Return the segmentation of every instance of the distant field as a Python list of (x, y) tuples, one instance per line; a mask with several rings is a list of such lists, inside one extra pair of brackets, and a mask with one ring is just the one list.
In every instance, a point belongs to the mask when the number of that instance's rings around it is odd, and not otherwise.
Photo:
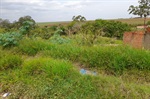
[(42, 27), (46, 26), (59, 25), (59, 24), (64, 25), (66, 25), (70, 22), (68, 21), (64, 21), (62, 22), (41, 22), (37, 23), (39, 27), (40, 25)]
[[(135, 25), (139, 25), (144, 23), (143, 19), (144, 20), (143, 18), (131, 18), (129, 19), (111, 19), (114, 20), (119, 21), (125, 23)], [(70, 21), (64, 21), (62, 22), (41, 22), (37, 23), (38, 25), (42, 27), (46, 26), (59, 25), (59, 24), (63, 25), (67, 25)], [(150, 21), (150, 18), (147, 18), (147, 21)]]
[[(125, 23), (132, 24), (133, 26), (133, 24), (137, 25), (140, 24), (144, 24), (144, 19), (142, 18), (132, 18), (128, 19), (115, 19), (118, 21)], [(147, 18), (147, 21), (150, 21), (150, 18)]]

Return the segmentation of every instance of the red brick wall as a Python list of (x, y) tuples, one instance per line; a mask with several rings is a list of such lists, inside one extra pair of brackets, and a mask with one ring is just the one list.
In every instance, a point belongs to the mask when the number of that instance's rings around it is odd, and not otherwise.
[(143, 46), (144, 36), (144, 32), (139, 31), (137, 32), (126, 32), (124, 33), (123, 42), (126, 44), (128, 44), (136, 48), (142, 48)]

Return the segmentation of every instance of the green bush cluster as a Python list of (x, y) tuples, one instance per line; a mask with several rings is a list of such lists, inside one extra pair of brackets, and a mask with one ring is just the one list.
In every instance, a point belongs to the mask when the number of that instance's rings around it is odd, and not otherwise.
[(36, 27), (35, 29), (31, 30), (30, 36), (35, 37), (41, 37), (43, 39), (48, 39), (52, 36), (54, 31), (52, 29), (43, 27), (44, 28)]
[[(101, 36), (112, 37), (116, 37), (120, 39), (122, 39), (123, 35), (124, 32), (126, 31), (130, 31), (131, 29), (131, 28), (128, 24), (117, 21), (109, 21), (98, 19), (98, 20), (93, 21), (95, 22), (88, 22), (83, 25), (82, 25), (81, 29), (81, 33), (87, 34), (91, 34), (95, 35), (95, 38), (100, 35)], [(94, 40), (94, 37), (93, 38)]]
[(6, 33), (0, 34), (0, 45), (2, 45), (4, 47), (10, 47), (18, 45), (20, 38), (21, 40), (22, 35), (18, 33), (14, 32), (9, 32), (11, 33)]
[(57, 29), (54, 34), (50, 39), (51, 42), (57, 44), (63, 44), (71, 42), (70, 41), (69, 39), (65, 38), (64, 39), (61, 35), (63, 31), (62, 29)]

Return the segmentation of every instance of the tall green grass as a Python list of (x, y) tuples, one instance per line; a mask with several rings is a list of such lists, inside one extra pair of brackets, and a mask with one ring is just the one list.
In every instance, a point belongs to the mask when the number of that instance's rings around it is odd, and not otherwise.
[(20, 57), (22, 56), (16, 55), (6, 51), (0, 50), (0, 69), (1, 71), (4, 70), (16, 68), (19, 68), (23, 61), (24, 60)]
[(66, 60), (76, 61), (84, 64), (88, 67), (104, 68), (102, 69), (104, 69), (113, 71), (114, 75), (116, 73), (121, 73), (125, 70), (135, 69), (142, 70), (150, 70), (150, 53), (149, 51), (136, 49), (123, 45), (115, 46), (102, 46), (100, 45), (88, 47), (89, 46), (79, 46), (75, 44), (71, 43), (72, 44), (60, 44), (62, 45), (57, 44), (53, 44), (49, 42), (46, 41), (34, 40), (35, 41), (29, 40), (30, 43), (25, 42), (20, 46), (18, 47), (21, 52), (31, 55), (32, 55), (30, 52), (30, 49), (32, 53), (32, 50), (36, 52), (35, 54), (39, 52), (45, 56), (62, 59), (68, 59)]
[(53, 98), (60, 98), (58, 99), (67, 98), (92, 98), (93, 96), (98, 98), (99, 97), (99, 93), (92, 83), (91, 81), (92, 77), (85, 76), (82, 76), (75, 70), (70, 62), (62, 60), (56, 60), (49, 58), (37, 58), (33, 59), (27, 60), (22, 64), (22, 68), (15, 69), (10, 72), (9, 71), (1, 72), (0, 71), (0, 76), (1, 82), (0, 80), (1, 88), (0, 93), (3, 92), (10, 92), (13, 94), (12, 95), (8, 97), (15, 99), (17, 98), (38, 99), (44, 98), (46, 99)]
[(57, 60), (52, 59), (48, 58), (39, 58), (35, 59), (32, 59), (27, 61), (23, 63), (22, 68), (23, 72), (27, 75), (31, 75), (32, 76), (36, 75), (40, 75), (44, 73), (45, 74), (49, 76), (49, 77), (58, 76), (63, 78), (69, 76), (69, 74), (68, 74), (72, 67), (72, 66), (69, 62)]
[[(145, 84), (145, 85), (131, 83), (127, 83), (118, 78), (111, 76), (103, 76), (105, 75), (94, 76), (82, 75), (78, 73), (70, 63), (63, 60), (56, 60), (49, 58), (37, 58), (35, 59), (27, 60), (23, 63), (22, 68), (15, 69), (10, 72), (9, 71), (1, 72), (0, 73), (0, 78), (1, 88), (0, 93), (3, 92), (9, 92), (12, 94), (8, 97), (11, 99), (23, 98), (24, 99), (42, 99), (40, 98), (47, 99), (55, 99), (53, 98), (60, 99), (82, 99), (80, 98), (89, 99), (110, 99), (116, 98), (118, 99), (129, 98), (134, 99), (134, 98), (138, 99), (145, 98), (143, 99), (148, 99), (150, 96), (150, 86)], [(50, 69), (51, 66), (56, 68), (54, 69)], [(33, 69), (32, 65), (34, 65), (33, 67), (37, 67)], [(55, 72), (55, 69), (57, 69), (57, 72)], [(30, 72), (31, 70), (32, 74), (28, 72)], [(39, 64), (40, 61), (40, 66)], [(39, 71), (37, 72), (34, 71)]]
[(41, 51), (39, 50), (44, 50), (46, 46), (49, 46), (47, 44), (40, 39), (38, 39), (40, 40), (36, 39), (32, 38), (34, 39), (28, 38), (24, 38), (24, 39), (20, 41), (20, 43), (18, 47), (18, 50), (22, 52), (22, 54), (27, 54), (33, 56), (36, 54), (37, 54), (37, 52)]

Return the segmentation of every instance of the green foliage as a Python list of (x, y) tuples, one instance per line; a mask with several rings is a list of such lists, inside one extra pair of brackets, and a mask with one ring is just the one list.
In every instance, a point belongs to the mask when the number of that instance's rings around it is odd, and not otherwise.
[(12, 32), (8, 33), (0, 34), (0, 45), (2, 45), (4, 47), (10, 47), (18, 45), (18, 41), (23, 37), (18, 33), (15, 32)]
[(33, 59), (28, 61), (23, 64), (22, 69), (23, 67), (23, 72), (27, 75), (32, 75), (32, 76), (41, 74), (45, 74), (52, 78), (56, 76), (62, 77), (63, 78), (69, 76), (69, 71), (70, 71), (72, 67), (70, 63), (67, 62), (62, 60), (63, 61), (58, 60), (60, 61), (48, 58), (36, 58), (38, 59)]
[(56, 44), (60, 44), (69, 43), (71, 41), (69, 39), (65, 38), (64, 38), (59, 34), (62, 34), (63, 30), (61, 29), (57, 29), (54, 34), (50, 39), (51, 42)]
[(5, 28), (0, 28), (0, 34), (3, 33), (5, 33), (6, 29), (5, 31)]
[(131, 28), (128, 24), (119, 22), (120, 21), (107, 21), (101, 20), (97, 20), (95, 21), (98, 27), (103, 29), (103, 32), (106, 34), (103, 36), (110, 37), (116, 37), (120, 39), (122, 39), (124, 31), (125, 32), (126, 31), (130, 31), (131, 29)]
[(72, 20), (78, 22), (82, 22), (86, 21), (86, 18), (83, 16), (79, 15), (77, 16), (73, 16)]
[(18, 19), (19, 20), (13, 23), (15, 25), (13, 26), (19, 28), (22, 27), (25, 23), (23, 22), (32, 22), (32, 27), (36, 28), (35, 27), (36, 23), (34, 19), (33, 20), (31, 16), (23, 16), (25, 17), (21, 17)]
[(12, 25), (8, 19), (4, 19), (6, 20), (0, 18), (0, 28), (3, 28), (8, 29), (12, 27)]
[(30, 36), (35, 37), (41, 37), (43, 39), (48, 39), (52, 36), (54, 31), (52, 29), (48, 28), (44, 28), (36, 27), (36, 28), (31, 30), (30, 32)]
[(50, 38), (50, 42), (54, 43), (55, 44), (64, 44), (72, 42), (71, 41), (71, 40), (64, 37), (64, 39), (62, 36), (58, 35), (55, 35)]
[(80, 45), (84, 46), (88, 46), (91, 45), (91, 46), (95, 45), (93, 46), (98, 45), (102, 45), (117, 44), (121, 44), (124, 43), (120, 40), (117, 40), (113, 38), (104, 37), (100, 36), (97, 36), (94, 41), (93, 44), (91, 43), (93, 39), (91, 37), (95, 36), (93, 35), (88, 34), (84, 35), (80, 33), (79, 34), (73, 35), (69, 38), (71, 39), (73, 44), (76, 44), (82, 46)]
[(30, 21), (24, 21), (21, 28), (20, 27), (20, 31), (23, 35), (27, 35), (29, 37), (30, 30), (31, 31), (34, 27), (33, 28), (34, 23)]
[(99, 27), (96, 22), (87, 22), (86, 24), (82, 25), (81, 29), (80, 30), (83, 35), (83, 41), (81, 42), (85, 42), (89, 41), (88, 45), (89, 43), (89, 45), (94, 44), (94, 42), (98, 37), (103, 35), (103, 33), (102, 28)]
[(150, 25), (150, 21), (149, 22), (148, 20), (147, 25)]
[[(9, 50), (4, 49), (3, 51), (0, 47), (0, 93), (11, 92), (11, 95), (6, 98), (15, 99), (23, 98), (28, 99), (63, 99), (61, 98), (68, 99), (106, 99), (116, 99), (114, 98), (121, 99), (125, 98), (142, 99), (140, 98), (148, 99), (150, 96), (150, 88), (149, 84), (150, 80), (149, 76), (150, 74), (150, 51), (144, 50), (134, 49), (130, 47), (122, 45), (116, 46), (108, 44), (111, 43), (117, 43), (112, 41), (112, 39), (99, 37), (94, 44), (97, 42), (97, 45), (91, 46), (82, 46), (73, 42), (66, 44), (55, 44), (51, 43), (47, 40), (39, 39), (40, 38), (32, 39), (27, 38), (20, 41), (20, 45), (15, 48), (15, 50), (11, 49)], [(97, 76), (85, 75), (81, 75), (79, 72), (81, 68), (92, 69), (96, 70)], [(13, 51), (18, 54), (18, 51), (28, 54), (21, 56), (12, 54)], [(77, 37), (70, 39), (74, 39), (79, 40), (81, 35), (77, 35)], [(30, 55), (36, 55), (34, 54), (39, 53), (35, 56), (27, 56)], [(116, 74), (116, 76), (112, 76), (112, 74)], [(121, 76), (117, 75), (121, 73)], [(68, 62), (71, 61), (72, 63)]]
[(1, 51), (0, 54), (1, 54), (0, 61), (0, 70), (4, 70), (16, 68), (21, 66), (19, 65), (21, 65), (23, 60), (22, 59), (20, 56), (11, 54), (10, 53), (6, 54), (5, 52)]
[[(42, 51), (41, 54), (43, 53), (44, 56), (50, 56), (56, 58), (64, 59), (68, 59), (72, 61), (77, 61), (84, 64), (88, 67), (104, 68), (109, 71), (113, 72), (114, 74), (123, 73), (124, 70), (135, 69), (133, 68), (140, 70), (150, 70), (149, 64), (150, 66), (149, 58), (150, 60), (150, 54), (144, 50), (137, 50), (129, 47), (125, 47), (120, 45), (97, 45), (89, 47), (81, 47), (72, 43), (68, 44), (52, 44), (48, 42), (40, 40), (33, 40), (27, 39), (29, 40), (23, 40), (21, 44), (18, 47), (20, 51), (29, 55), (34, 55), (39, 52)], [(144, 57), (146, 58), (141, 58)]]
[(51, 26), (50, 29), (54, 31), (56, 31), (58, 26), (54, 25), (55, 26)]
[[(86, 47), (82, 47), (70, 45), (64, 45), (60, 46), (56, 45), (54, 46), (50, 46), (53, 47), (46, 50), (48, 51), (43, 51), (43, 54), (47, 56), (51, 56), (55, 58), (65, 58), (73, 61), (75, 60), (80, 62), (81, 63), (85, 64), (85, 66), (92, 68), (101, 68), (112, 72), (115, 74), (121, 74), (126, 70), (134, 69), (143, 70), (150, 70), (149, 64), (150, 66), (149, 58), (150, 60), (150, 56), (149, 52), (138, 50), (132, 48), (120, 46), (116, 46), (110, 45), (106, 46), (102, 46)], [(144, 58), (141, 57), (145, 57), (146, 58)], [(122, 53), (123, 52), (125, 53)]]
[(68, 24), (66, 28), (66, 34), (70, 36), (70, 35), (74, 34), (78, 34), (77, 33), (80, 29), (82, 25), (83, 25), (86, 20), (87, 19), (83, 16), (79, 15), (77, 16), (73, 16), (72, 20), (74, 20)]
[(35, 55), (38, 51), (43, 50), (44, 50), (46, 46), (49, 46), (45, 43), (43, 42), (45, 41), (39, 40), (26, 38), (26, 39), (21, 40), (19, 46), (18, 45), (19, 51), (22, 51), (20, 52), (25, 53), (29, 55)]
[(138, 2), (139, 4), (140, 5), (136, 6), (131, 5), (128, 10), (129, 12), (129, 14), (137, 15), (141, 17), (141, 18), (144, 17), (144, 27), (146, 22), (146, 17), (150, 15), (150, 0), (139, 0)]
[[(87, 22), (86, 24), (82, 25), (81, 31), (80, 32), (84, 34), (85, 34), (85, 39), (90, 40), (92, 44), (93, 44), (93, 43), (98, 36), (114, 37), (117, 37), (118, 39), (122, 39), (123, 35), (124, 32), (126, 31), (130, 31), (131, 29), (131, 28), (128, 24), (119, 22), (120, 21), (109, 21), (101, 20), (97, 20), (93, 22)], [(86, 35), (88, 34), (89, 36), (89, 34), (91, 35), (88, 39)]]
[(150, 1), (148, 0), (140, 0), (138, 1), (139, 5), (137, 6), (135, 6), (131, 5), (128, 10), (129, 12), (129, 14), (137, 15), (141, 17), (144, 17), (142, 16), (147, 17), (149, 14), (150, 16)]

